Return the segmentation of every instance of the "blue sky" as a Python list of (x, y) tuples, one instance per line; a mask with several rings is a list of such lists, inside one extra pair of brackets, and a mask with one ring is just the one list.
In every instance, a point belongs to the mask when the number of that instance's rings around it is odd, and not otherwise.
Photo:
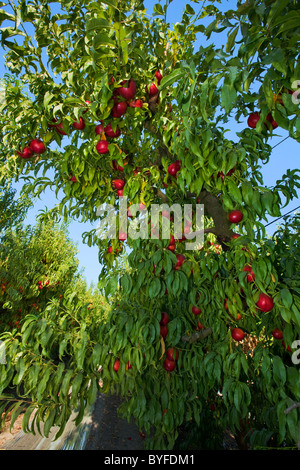
[[(265, 186), (272, 187), (281, 176), (289, 169), (299, 168), (299, 144), (290, 138), (282, 142), (287, 136), (287, 132), (277, 127), (276, 133), (270, 142), (271, 146), (275, 147), (272, 153), (269, 163), (262, 168)], [(87, 246), (82, 243), (82, 233), (96, 227), (88, 223), (82, 224), (73, 220), (69, 225), (70, 238), (77, 244), (79, 263), (88, 284), (92, 283), (97, 284), (100, 267), (98, 260), (98, 255), (97, 248)], [(26, 219), (26, 223), (34, 224), (36, 215), (43, 209), (53, 207), (57, 202), (53, 193), (47, 191), (41, 200), (36, 200)], [(171, 23), (175, 23), (180, 20), (183, 7), (187, 2), (180, 0), (173, 0), (169, 8), (168, 21)], [(243, 128), (246, 124), (238, 125), (234, 119), (228, 124), (230, 131), (226, 136), (236, 139), (235, 133)], [(295, 208), (300, 204), (299, 199), (295, 199), (284, 209), (283, 214)], [(226, 1), (222, 1), (222, 10), (227, 9), (234, 8), (236, 2), (231, 0)], [(154, 4), (157, 3), (152, 0), (145, 0), (144, 4), (151, 13)], [(224, 36), (221, 35), (214, 38), (214, 43), (220, 45), (224, 44)], [(276, 230), (277, 222), (268, 227), (268, 233), (271, 234)], [(0, 62), (0, 79), (4, 72), (2, 59)], [(190, 1), (191, 6), (197, 11), (198, 5)], [(14, 185), (18, 191), (21, 189), (21, 184)], [(1, 57), (4, 52), (0, 50)], [(269, 218), (270, 222), (275, 219)]]

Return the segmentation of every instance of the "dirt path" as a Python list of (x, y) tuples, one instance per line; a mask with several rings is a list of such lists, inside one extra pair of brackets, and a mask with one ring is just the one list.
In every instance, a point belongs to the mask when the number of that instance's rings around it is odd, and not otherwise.
[(118, 416), (117, 410), (121, 403), (121, 399), (116, 396), (99, 395), (92, 409), (87, 411), (82, 423), (76, 428), (73, 421), (77, 415), (74, 413), (68, 422), (64, 433), (58, 441), (53, 441), (55, 435), (59, 428), (53, 427), (48, 438), (44, 438), (38, 434), (24, 434), (21, 429), (22, 415), (19, 416), (11, 432), (9, 429), (10, 422), (8, 417), (4, 431), (0, 433), (0, 450), (110, 450), (143, 450), (143, 436), (141, 436), (137, 427), (133, 421), (129, 423)]
[(100, 396), (96, 402), (92, 416), (92, 424), (89, 436), (84, 450), (143, 450), (143, 437), (141, 436), (137, 427), (133, 421), (129, 423), (118, 416), (117, 410), (121, 403), (120, 397), (115, 396)]

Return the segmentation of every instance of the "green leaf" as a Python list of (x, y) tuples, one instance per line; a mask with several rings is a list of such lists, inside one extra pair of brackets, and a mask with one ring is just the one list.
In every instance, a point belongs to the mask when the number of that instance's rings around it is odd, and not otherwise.
[(97, 34), (94, 38), (94, 47), (96, 50), (102, 47), (116, 47), (116, 42), (107, 35), (103, 34)]
[(287, 66), (285, 58), (285, 55), (282, 49), (278, 48), (274, 50), (268, 55), (268, 56), (264, 58), (264, 63), (267, 64), (272, 64), (276, 70), (283, 73), (285, 77), (286, 76), (287, 70)]
[(227, 184), (227, 188), (229, 192), (229, 193), (233, 200), (242, 205), (243, 204), (243, 200), (241, 192), (237, 185), (233, 180), (229, 179), (228, 178)]
[(22, 429), (24, 433), (28, 433), (29, 431), (29, 421), (33, 412), (35, 412), (37, 407), (36, 404), (32, 404), (30, 405), (29, 405), (24, 414), (22, 421)]
[(159, 89), (162, 90), (169, 87), (175, 82), (179, 80), (184, 76), (186, 75), (186, 70), (182, 69), (176, 69), (168, 75), (165, 75), (162, 79), (160, 83)]
[(276, 383), (280, 386), (280, 385), (284, 385), (286, 381), (286, 370), (284, 365), (280, 357), (278, 356), (274, 356), (273, 359), (273, 376)]
[(149, 287), (149, 297), (152, 298), (156, 297), (159, 293), (161, 289), (161, 281), (157, 278), (155, 278), (151, 280)]
[(290, 309), (292, 307), (293, 301), (293, 297), (289, 290), (286, 288), (282, 288), (284, 289), (281, 289), (280, 293), (283, 304), (287, 309)]
[(114, 294), (117, 288), (118, 284), (118, 276), (116, 275), (112, 276), (111, 276), (109, 280), (105, 289), (105, 296), (108, 297)]
[(239, 411), (241, 410), (241, 406), (243, 398), (243, 393), (239, 383), (238, 383), (235, 388), (234, 393), (234, 404), (238, 412)]
[(297, 409), (293, 409), (295, 410), (290, 411), (287, 415), (286, 421), (288, 430), (292, 438), (295, 443), (298, 442), (299, 436), (299, 420), (298, 416)]
[(155, 14), (154, 16), (158, 15), (160, 16), (164, 16), (164, 11), (162, 7), (159, 3), (158, 3), (154, 5), (153, 10)]
[(239, 26), (235, 27), (228, 36), (228, 39), (226, 45), (226, 52), (230, 52), (234, 46), (236, 37), (239, 30)]
[(224, 108), (226, 113), (229, 113), (234, 106), (235, 103), (237, 99), (237, 93), (233, 85), (228, 83), (224, 83), (222, 87), (221, 96), (221, 103)]
[(107, 20), (103, 18), (92, 18), (86, 22), (86, 31), (87, 33), (91, 32), (94, 33), (94, 32), (102, 29), (105, 28), (113, 29), (114, 25)]
[(13, 384), (16, 385), (20, 384), (20, 382), (21, 382), (26, 369), (27, 365), (24, 360), (23, 357), (20, 357), (16, 365), (16, 368), (17, 374), (14, 379)]
[(81, 372), (79, 372), (75, 377), (73, 381), (72, 382), (72, 392), (71, 401), (73, 405), (76, 405), (77, 403), (78, 395), (83, 379), (83, 373)]
[(51, 101), (55, 96), (52, 92), (47, 91), (44, 96), (44, 107), (46, 111), (48, 110), (48, 106)]
[(280, 15), (280, 14), (285, 7), (286, 7), (290, 0), (276, 0), (273, 4), (271, 8), (268, 16), (267, 25), (269, 28), (274, 22), (276, 26), (277, 21), (275, 20), (280, 20), (278, 21), (284, 20), (285, 16), (286, 15)]
[(92, 377), (91, 379), (91, 383), (88, 392), (88, 404), (91, 405), (95, 402), (97, 395), (98, 389), (97, 385), (97, 381), (96, 377)]
[(11, 432), (15, 422), (18, 417), (24, 410), (24, 403), (22, 402), (17, 402), (14, 406), (11, 414), (10, 423), (10, 432)]
[(70, 381), (73, 374), (73, 370), (69, 369), (70, 370), (67, 370), (64, 376), (61, 387), (61, 395), (64, 399), (69, 391), (70, 385)]
[(49, 433), (53, 425), (56, 415), (57, 411), (56, 407), (54, 408), (52, 408), (45, 422), (44, 427), (44, 434), (47, 439), (49, 435)]

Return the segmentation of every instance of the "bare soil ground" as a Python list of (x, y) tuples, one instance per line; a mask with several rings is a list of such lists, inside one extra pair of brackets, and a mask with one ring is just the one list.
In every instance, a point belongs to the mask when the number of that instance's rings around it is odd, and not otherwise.
[(4, 446), (5, 446), (11, 441), (15, 438), (16, 435), (20, 432), (22, 428), (22, 424), (23, 414), (20, 414), (16, 420), (12, 429), (10, 431), (10, 425), (11, 413), (8, 413), (7, 417), (6, 418), (4, 427), (0, 432), (0, 450), (4, 450)]

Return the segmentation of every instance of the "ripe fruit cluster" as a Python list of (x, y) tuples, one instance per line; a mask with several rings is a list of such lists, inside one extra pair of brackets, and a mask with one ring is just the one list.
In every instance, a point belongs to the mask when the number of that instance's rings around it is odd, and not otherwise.
[(17, 154), (22, 158), (27, 159), (33, 156), (34, 155), (39, 155), (43, 154), (46, 150), (46, 148), (42, 140), (38, 139), (32, 139), (28, 147), (26, 145), (22, 151), (17, 151)]
[[(259, 112), (255, 112), (250, 114), (247, 120), (247, 123), (249, 127), (255, 129), (260, 119), (260, 114)], [(278, 126), (277, 122), (274, 120), (271, 113), (269, 113), (266, 118), (265, 126), (266, 125), (267, 127), (269, 122), (270, 123), (272, 127), (272, 129), (276, 129)]]
[(172, 372), (176, 367), (176, 363), (179, 357), (179, 351), (174, 348), (168, 348), (166, 352), (166, 357), (163, 364), (164, 369), (168, 372)]
[(167, 325), (169, 322), (169, 316), (166, 312), (162, 312), (161, 315), (160, 328), (160, 332), (161, 336), (165, 339), (167, 335), (168, 331), (168, 329)]

